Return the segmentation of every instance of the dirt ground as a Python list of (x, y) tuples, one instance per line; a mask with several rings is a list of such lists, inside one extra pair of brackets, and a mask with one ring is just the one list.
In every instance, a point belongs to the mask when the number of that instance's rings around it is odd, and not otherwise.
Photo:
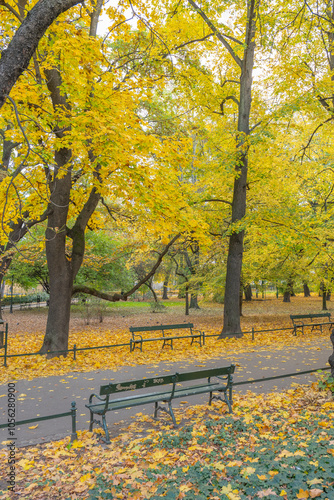
[[(74, 309), (71, 317), (70, 332), (97, 330), (108, 330), (127, 329), (131, 326), (139, 326), (161, 324), (171, 324), (187, 322), (193, 322), (196, 328), (207, 327), (219, 330), (223, 324), (223, 305), (212, 303), (200, 303), (200, 310), (190, 310), (189, 316), (185, 316), (184, 303), (180, 300), (178, 305), (166, 308), (164, 312), (154, 313), (148, 303), (143, 307), (118, 307), (108, 308), (101, 324), (97, 316), (90, 319), (90, 325), (86, 324), (85, 314)], [(259, 329), (272, 328), (273, 323), (277, 328), (291, 327), (290, 314), (299, 314), (315, 312), (321, 312), (322, 306), (322, 299), (316, 295), (308, 298), (297, 296), (291, 298), (291, 303), (283, 303), (282, 298), (255, 299), (250, 302), (243, 302), (242, 330), (247, 331), (253, 327)], [(45, 331), (47, 316), (47, 308), (42, 306), (24, 310), (14, 310), (11, 315), (8, 309), (3, 310), (3, 319), (8, 322), (10, 334), (36, 333)], [(334, 302), (328, 301), (327, 305), (328, 311), (334, 314)], [(173, 303), (178, 302), (173, 299)]]

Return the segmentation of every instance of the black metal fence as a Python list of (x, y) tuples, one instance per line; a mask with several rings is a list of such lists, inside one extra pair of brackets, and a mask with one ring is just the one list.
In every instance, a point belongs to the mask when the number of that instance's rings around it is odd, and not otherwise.
[[(78, 352), (83, 351), (121, 347), (129, 347), (131, 352), (132, 346), (131, 338), (128, 343), (124, 343), (90, 347), (79, 347), (75, 344), (72, 349), (49, 351), (46, 354), (66, 354), (73, 353), (73, 360), (76, 360), (76, 356)], [(39, 352), (14, 354), (8, 354), (8, 327), (6, 322), (6, 332), (4, 342), (1, 344), (1, 330), (0, 333), (0, 349), (3, 348), (5, 352), (0, 357), (4, 359), (4, 366), (7, 367), (7, 359), (9, 358), (29, 356), (44, 355)], [(290, 331), (295, 332), (294, 327), (284, 327), (286, 328), (272, 329), (256, 330), (253, 328), (249, 331), (243, 332), (243, 335), (251, 334), (252, 341), (255, 341), (255, 334), (262, 334), (280, 331)], [(204, 334), (203, 339), (208, 338), (217, 337), (221, 334)], [(160, 341), (160, 339), (144, 339), (145, 342), (155, 342)], [(173, 337), (175, 340), (185, 338), (183, 335)], [(226, 337), (233, 337), (238, 334), (230, 333), (232, 334), (226, 334)], [(318, 326), (332, 325), (332, 323), (322, 323)], [(314, 327), (318, 325), (313, 323), (305, 326), (309, 326)], [(160, 337), (162, 342), (165, 337)]]
[(75, 400), (71, 404), (71, 410), (67, 412), (40, 417), (37, 417), (20, 421), (16, 421), (15, 424), (10, 423), (2, 424), (0, 425), (0, 429), (5, 428), (12, 429), (13, 426), (18, 427), (22, 425), (53, 419), (71, 416), (72, 426), (71, 438), (71, 442), (77, 439), (76, 424), (76, 413), (77, 409)]

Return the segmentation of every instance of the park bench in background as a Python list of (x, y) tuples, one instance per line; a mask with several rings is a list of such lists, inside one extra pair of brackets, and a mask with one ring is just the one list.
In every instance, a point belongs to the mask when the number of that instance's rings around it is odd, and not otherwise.
[[(232, 396), (233, 374), (236, 366), (233, 364), (229, 366), (197, 371), (158, 376), (156, 377), (110, 384), (101, 386), (99, 395), (92, 393), (86, 406), (90, 411), (90, 421), (89, 430), (92, 431), (94, 423), (102, 427), (105, 432), (105, 442), (109, 445), (110, 439), (105, 417), (107, 412), (153, 403), (155, 404), (154, 417), (156, 419), (159, 410), (163, 411), (170, 415), (175, 426), (176, 422), (172, 407), (172, 401), (177, 398), (182, 398), (198, 394), (209, 393), (209, 405), (213, 399), (218, 399), (226, 403), (231, 414), (232, 410)], [(94, 415), (99, 415), (102, 421), (95, 420)], [(153, 392), (146, 392), (148, 388), (156, 390)], [(93, 403), (95, 397), (98, 401)], [(120, 393), (124, 397), (119, 397)], [(130, 391), (132, 395), (128, 396)]]
[[(162, 325), (138, 327), (130, 327), (130, 332), (132, 333), (132, 337), (130, 340), (130, 352), (132, 352), (137, 346), (142, 352), (143, 342), (159, 341), (163, 341), (162, 348), (168, 345), (173, 349), (173, 340), (178, 339), (187, 338), (191, 338), (191, 344), (195, 343), (199, 343), (200, 346), (204, 345), (205, 341), (205, 334), (199, 330), (195, 330), (192, 323), (185, 324)], [(153, 332), (161, 332), (161, 337), (155, 338), (143, 338), (143, 333), (150, 333)], [(172, 335), (168, 332), (181, 329), (188, 329), (188, 335)]]
[[(294, 315), (290, 315), (293, 325), (294, 331), (294, 335), (297, 336), (297, 329), (304, 333), (304, 327), (311, 326), (311, 331), (318, 328), (322, 334), (322, 327), (328, 325), (329, 329), (334, 325), (331, 321), (331, 313), (309, 313), (311, 314)], [(326, 321), (319, 322), (321, 319)]]

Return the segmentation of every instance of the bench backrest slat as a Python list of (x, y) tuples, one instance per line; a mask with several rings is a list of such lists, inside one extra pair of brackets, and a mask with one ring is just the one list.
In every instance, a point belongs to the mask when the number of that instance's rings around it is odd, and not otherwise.
[(138, 380), (116, 383), (111, 383), (100, 387), (100, 395), (106, 395), (115, 393), (126, 392), (133, 390), (137, 390), (152, 387), (172, 384), (175, 382), (183, 382), (202, 379), (206, 379), (210, 377), (229, 375), (234, 373), (235, 369), (235, 365), (232, 364), (231, 366), (215, 368), (204, 370), (182, 373), (177, 373), (173, 375), (165, 375)]
[(214, 368), (205, 370), (197, 371), (182, 373), (177, 373), (177, 382), (184, 382), (193, 380), (204, 379), (211, 377), (228, 375), (234, 373), (235, 369), (235, 365), (231, 364), (233, 365), (226, 367)]
[(130, 327), (130, 332), (143, 332), (148, 331), (146, 332), (152, 331), (167, 330), (176, 329), (189, 328), (193, 328), (194, 325), (191, 323), (186, 323), (188, 324), (183, 324), (163, 325), (146, 326), (142, 327)]
[(105, 385), (100, 387), (100, 395), (107, 395), (109, 394), (123, 392), (157, 386), (162, 385), (173, 384), (176, 378), (175, 374), (164, 376), (164, 375), (151, 378), (144, 379), (124, 382)]
[(290, 319), (295, 319), (312, 318), (317, 318), (326, 317), (330, 318), (331, 314), (332, 313), (316, 313), (318, 314), (313, 314), (295, 315), (290, 315)]

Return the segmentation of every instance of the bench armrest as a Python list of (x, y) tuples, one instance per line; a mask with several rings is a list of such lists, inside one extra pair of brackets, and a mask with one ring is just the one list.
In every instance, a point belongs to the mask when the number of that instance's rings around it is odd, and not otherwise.
[(202, 335), (205, 333), (198, 329), (191, 329), (191, 334), (194, 334), (192, 333), (197, 332), (201, 335)]
[(89, 404), (93, 403), (92, 402), (93, 397), (95, 397), (101, 401), (105, 402), (106, 399), (104, 398), (102, 398), (98, 395), (94, 393), (90, 395), (89, 400)]
[(137, 337), (137, 341), (142, 341), (143, 339), (142, 335), (132, 332), (132, 338), (135, 342), (136, 341), (136, 337)]

